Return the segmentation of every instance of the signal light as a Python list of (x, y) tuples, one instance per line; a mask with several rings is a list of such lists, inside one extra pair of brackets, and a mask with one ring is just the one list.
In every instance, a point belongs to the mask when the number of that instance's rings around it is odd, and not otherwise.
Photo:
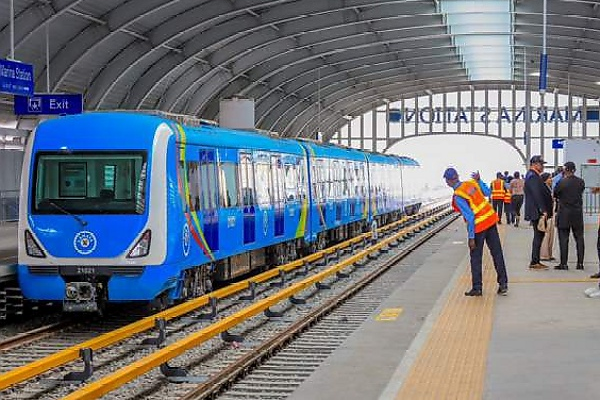
[(26, 252), (28, 256), (38, 258), (45, 258), (46, 256), (44, 252), (34, 239), (33, 236), (29, 230), (25, 230), (25, 238)]

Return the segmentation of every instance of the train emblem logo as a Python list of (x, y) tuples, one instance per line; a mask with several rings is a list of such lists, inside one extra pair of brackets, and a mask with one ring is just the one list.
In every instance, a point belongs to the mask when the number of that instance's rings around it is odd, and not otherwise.
[(186, 257), (188, 256), (190, 249), (190, 243), (191, 245), (190, 236), (190, 230), (188, 224), (183, 224), (182, 238), (183, 252)]
[(93, 252), (96, 248), (97, 244), (97, 240), (93, 232), (87, 231), (79, 231), (75, 236), (73, 242), (74, 248), (78, 253), (83, 255), (87, 255)]

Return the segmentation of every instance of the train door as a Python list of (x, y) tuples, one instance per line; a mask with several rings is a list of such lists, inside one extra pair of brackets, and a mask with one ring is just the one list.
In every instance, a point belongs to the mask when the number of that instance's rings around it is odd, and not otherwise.
[(273, 191), (274, 211), (274, 237), (282, 236), (285, 232), (284, 217), (284, 205), (283, 174), (282, 162), (280, 156), (271, 155), (271, 174)]
[(251, 154), (246, 152), (240, 152), (239, 157), (239, 167), (240, 187), (241, 199), (243, 210), (243, 244), (247, 244), (255, 242), (256, 223), (255, 198), (254, 174)]
[(218, 203), (217, 179), (216, 162), (216, 153), (214, 149), (201, 149), (199, 158), (200, 160), (200, 194), (203, 212), (203, 232), (208, 246), (213, 252), (219, 249)]
[(333, 203), (335, 208), (335, 223), (338, 224), (340, 223), (342, 215), (342, 211), (341, 178), (340, 174), (343, 163), (336, 160), (331, 162), (331, 182), (333, 187), (332, 194)]
[(220, 250), (226, 254), (238, 253), (243, 241), (243, 215), (241, 202), (239, 192), (239, 179), (238, 152), (234, 149), (218, 149), (219, 158), (218, 162), (219, 178), (219, 236), (228, 239), (221, 242)]

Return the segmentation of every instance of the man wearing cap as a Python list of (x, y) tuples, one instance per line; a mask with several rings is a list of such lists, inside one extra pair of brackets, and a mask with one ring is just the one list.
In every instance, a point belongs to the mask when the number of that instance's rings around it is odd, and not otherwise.
[(583, 203), (583, 194), (585, 187), (585, 181), (575, 175), (576, 168), (573, 162), (569, 161), (564, 164), (563, 177), (554, 190), (554, 196), (557, 200), (557, 224), (559, 240), (560, 256), (560, 264), (554, 269), (563, 270), (567, 270), (569, 236), (571, 229), (575, 238), (577, 254), (577, 263), (576, 268), (580, 270), (584, 269), (583, 261), (584, 259), (584, 228), (583, 211), (582, 207)]
[(465, 292), (465, 296), (482, 296), (482, 261), (484, 241), (489, 246), (497, 274), (497, 281), (499, 285), (497, 293), (501, 295), (506, 295), (508, 291), (508, 281), (501, 244), (497, 228), (498, 216), (486, 198), (490, 195), (490, 190), (480, 178), (478, 173), (473, 175), (472, 180), (461, 182), (457, 172), (454, 168), (447, 168), (443, 176), (448, 186), (454, 189), (452, 204), (454, 210), (461, 213), (467, 224), (468, 244), (470, 251), (470, 257), (472, 281), (471, 291)]
[(532, 244), (532, 253), (529, 268), (534, 269), (548, 269), (548, 266), (540, 263), (540, 254), (541, 246), (545, 233), (538, 228), (540, 219), (543, 218), (546, 220), (552, 217), (552, 197), (541, 178), (540, 175), (543, 171), (543, 165), (546, 163), (541, 156), (535, 155), (530, 160), (530, 168), (526, 175), (524, 188), (525, 202), (525, 210), (524, 217), (526, 221), (531, 221), (534, 233)]

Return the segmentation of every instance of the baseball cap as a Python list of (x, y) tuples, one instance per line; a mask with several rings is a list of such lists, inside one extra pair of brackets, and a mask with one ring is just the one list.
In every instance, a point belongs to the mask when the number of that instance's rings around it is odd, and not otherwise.
[(576, 167), (574, 163), (570, 161), (566, 161), (564, 165), (564, 169), (567, 171), (574, 172), (576, 171)]
[(450, 167), (446, 169), (443, 175), (444, 179), (458, 179), (458, 173), (454, 168)]
[(530, 164), (539, 163), (544, 164), (547, 163), (543, 160), (542, 156), (538, 155), (534, 155), (530, 160)]

